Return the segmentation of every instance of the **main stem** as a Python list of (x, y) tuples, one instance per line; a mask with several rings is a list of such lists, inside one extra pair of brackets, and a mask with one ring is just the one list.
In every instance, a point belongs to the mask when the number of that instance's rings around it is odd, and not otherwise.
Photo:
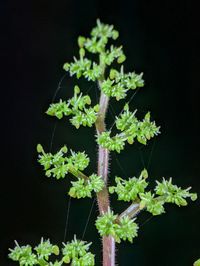
[[(98, 175), (102, 177), (104, 181), (105, 185), (103, 189), (98, 193), (97, 194), (97, 198), (100, 216), (108, 211), (110, 207), (109, 196), (107, 187), (108, 171), (109, 152), (108, 150), (103, 148), (99, 145), (98, 162)], [(103, 248), (103, 266), (115, 266), (115, 241), (113, 237), (111, 236), (103, 236), (102, 240)], [(99, 111), (96, 123), (96, 127), (97, 133), (98, 135), (105, 131), (106, 130), (105, 121), (105, 117), (108, 106), (109, 99), (101, 90), (101, 94), (99, 104)], [(99, 86), (101, 89), (101, 82), (99, 82)]]

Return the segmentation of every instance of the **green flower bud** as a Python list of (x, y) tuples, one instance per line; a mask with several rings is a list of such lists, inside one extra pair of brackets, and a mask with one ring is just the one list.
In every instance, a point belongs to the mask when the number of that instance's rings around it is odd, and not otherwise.
[(81, 58), (83, 58), (85, 56), (85, 52), (84, 48), (80, 48), (79, 53)]
[(119, 32), (116, 30), (114, 30), (112, 36), (112, 37), (115, 41), (119, 36)]
[(40, 153), (44, 153), (44, 152), (43, 148), (41, 144), (37, 144), (37, 152)]
[(77, 94), (81, 93), (80, 92), (80, 89), (76, 84), (74, 88), (74, 93)]
[(148, 178), (148, 173), (146, 169), (143, 169), (142, 173), (141, 171), (141, 175), (144, 179)]
[(79, 36), (78, 39), (78, 44), (81, 49), (83, 47), (86, 40), (86, 38), (82, 36)]
[(66, 71), (68, 71), (70, 67), (70, 64), (69, 63), (65, 63), (63, 66), (63, 69)]
[(55, 244), (52, 248), (52, 250), (53, 254), (58, 255), (59, 255), (59, 247), (56, 245)]
[(123, 53), (120, 57), (118, 57), (117, 61), (119, 64), (123, 63), (126, 59), (126, 57)]
[(109, 76), (111, 80), (115, 79), (116, 76), (118, 72), (116, 71), (118, 70), (112, 69), (111, 68)]
[(197, 194), (195, 193), (191, 193), (191, 200), (194, 201), (197, 199)]
[(61, 149), (61, 150), (63, 153), (67, 153), (68, 149), (67, 146), (63, 146)]

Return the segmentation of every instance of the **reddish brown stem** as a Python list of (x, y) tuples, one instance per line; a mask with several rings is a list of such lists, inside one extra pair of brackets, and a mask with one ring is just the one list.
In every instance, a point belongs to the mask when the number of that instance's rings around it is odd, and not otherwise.
[[(110, 207), (109, 196), (107, 187), (108, 171), (109, 151), (99, 146), (98, 161), (98, 175), (102, 177), (105, 183), (105, 186), (103, 190), (98, 193), (97, 194), (97, 198), (99, 210), (100, 215), (108, 211)], [(104, 236), (102, 240), (103, 248), (103, 266), (114, 266), (115, 264), (115, 241), (113, 237), (109, 236)], [(96, 122), (96, 126), (97, 134), (99, 135), (106, 130), (105, 123), (105, 117), (108, 105), (109, 98), (102, 92), (101, 93), (99, 105), (100, 109), (99, 110), (98, 117)]]

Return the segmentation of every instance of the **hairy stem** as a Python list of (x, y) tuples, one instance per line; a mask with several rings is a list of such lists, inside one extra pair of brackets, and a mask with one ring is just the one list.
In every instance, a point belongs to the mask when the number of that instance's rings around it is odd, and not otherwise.
[[(106, 212), (107, 212), (110, 207), (109, 196), (107, 187), (108, 171), (109, 151), (99, 146), (98, 161), (98, 175), (102, 177), (104, 181), (105, 185), (103, 189), (103, 190), (98, 193), (97, 194), (97, 198), (99, 210), (100, 215), (101, 215)], [(103, 266), (114, 266), (115, 264), (115, 241), (113, 237), (109, 236), (104, 236), (102, 240), (103, 248)], [(105, 123), (105, 117), (108, 106), (109, 99), (102, 91), (101, 94), (99, 104), (100, 107), (96, 123), (96, 127), (97, 133), (98, 135), (105, 131), (106, 130)], [(99, 81), (99, 85), (101, 88), (101, 84)]]

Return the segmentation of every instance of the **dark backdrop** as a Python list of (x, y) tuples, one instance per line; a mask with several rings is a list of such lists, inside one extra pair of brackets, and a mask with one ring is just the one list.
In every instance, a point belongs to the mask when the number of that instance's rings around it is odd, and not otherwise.
[[(48, 1), (44, 0), (24, 1), (0, 1), (1, 26), (1, 109), (1, 188), (0, 265), (14, 265), (7, 258), (8, 247), (13, 247), (13, 240), (17, 239), (20, 244), (29, 243), (35, 245), (42, 235), (56, 243), (63, 242), (67, 213), (68, 198), (66, 193), (69, 181), (65, 180), (58, 182), (45, 178), (43, 172), (37, 163), (36, 144), (40, 142), (48, 149), (56, 119), (47, 117), (44, 113), (50, 103), (59, 81), (63, 75), (62, 65), (77, 53), (76, 39), (79, 34), (88, 35), (98, 16), (105, 23), (113, 24), (120, 32), (120, 41), (123, 45), (127, 58), (126, 65), (128, 70), (143, 71), (146, 86), (138, 92), (131, 102), (131, 109), (138, 108), (140, 115), (151, 109), (153, 117), (161, 127), (162, 134), (153, 141), (145, 148), (139, 145), (127, 146), (120, 156), (112, 154), (110, 178), (113, 180), (115, 174), (126, 177), (136, 175), (144, 166), (148, 167), (152, 179), (172, 176), (177, 184), (187, 187), (191, 185), (196, 192), (200, 193), (199, 140), (199, 62), (197, 41), (199, 36), (197, 7), (194, 1), (149, 1), (141, 0), (107, 1), (87, 0), (83, 1), (73, 0)], [(200, 255), (200, 233), (199, 229), (200, 219), (199, 200), (183, 208), (168, 206), (166, 214), (151, 219), (150, 215), (143, 213), (138, 219), (140, 226), (139, 237), (131, 244), (124, 243), (118, 246), (118, 264), (122, 266), (145, 266), (149, 265), (160, 266), (190, 266)], [(77, 131), (64, 120), (57, 124), (51, 150), (55, 151), (64, 143), (75, 150), (86, 150), (91, 157), (90, 172), (96, 170), (96, 147), (93, 136), (95, 132), (94, 129), (81, 129)], [(78, 238), (83, 234), (92, 201), (87, 200), (71, 201), (66, 237), (69, 241), (76, 232)], [(97, 261), (100, 261), (100, 241), (93, 225), (97, 212), (94, 207), (84, 238), (94, 242), (92, 249), (97, 253)], [(57, 99), (71, 96), (74, 80), (66, 76), (57, 95)], [(122, 102), (117, 108), (114, 100), (111, 103), (116, 114), (121, 110)], [(95, 101), (95, 84), (90, 91)], [(108, 126), (112, 123), (112, 115), (108, 113)], [(118, 203), (114, 210), (122, 210)]]

